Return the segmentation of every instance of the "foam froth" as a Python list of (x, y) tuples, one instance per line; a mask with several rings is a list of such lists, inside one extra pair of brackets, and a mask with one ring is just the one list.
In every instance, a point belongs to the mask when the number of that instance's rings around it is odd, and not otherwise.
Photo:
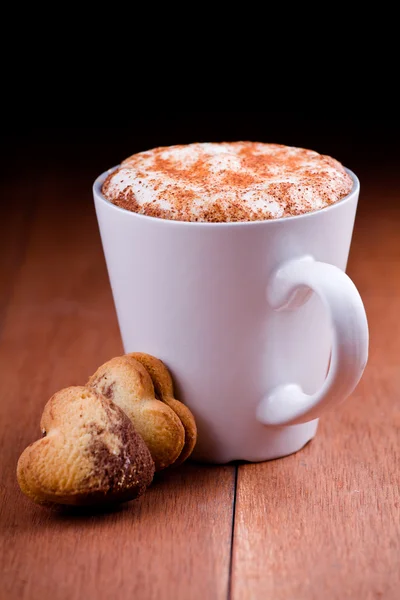
[(202, 143), (158, 148), (132, 155), (107, 177), (102, 189), (104, 196), (113, 203), (128, 210), (149, 216), (181, 221), (226, 222), (264, 220), (303, 214), (324, 208), (344, 198), (352, 189), (352, 180), (340, 163), (334, 159), (310, 150), (274, 144), (251, 142), (233, 142), (229, 143)]

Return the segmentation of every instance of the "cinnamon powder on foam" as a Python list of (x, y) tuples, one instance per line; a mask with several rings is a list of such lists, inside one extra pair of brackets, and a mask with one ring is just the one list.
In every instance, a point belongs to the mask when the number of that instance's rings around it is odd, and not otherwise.
[(115, 204), (128, 210), (149, 216), (180, 221), (224, 222), (264, 220), (299, 215), (326, 207), (342, 199), (351, 191), (353, 182), (340, 163), (334, 159), (310, 150), (279, 145), (250, 142), (204, 143), (158, 148), (133, 155), (125, 160), (104, 182), (102, 190), (105, 197)]

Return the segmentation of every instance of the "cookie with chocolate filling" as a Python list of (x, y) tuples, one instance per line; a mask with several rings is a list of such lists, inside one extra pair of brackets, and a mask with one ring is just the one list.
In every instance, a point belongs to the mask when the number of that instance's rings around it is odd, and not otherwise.
[(143, 365), (149, 374), (153, 383), (156, 396), (158, 398), (170, 407), (177, 415), (181, 421), (185, 431), (185, 443), (180, 455), (174, 464), (174, 466), (182, 463), (190, 456), (195, 446), (197, 438), (197, 429), (194, 417), (188, 407), (180, 401), (175, 399), (172, 378), (165, 364), (159, 359), (149, 354), (136, 352), (126, 355), (134, 358)]
[(18, 461), (17, 476), (21, 490), (34, 501), (41, 504), (93, 505), (130, 500), (143, 494), (152, 481), (154, 473), (154, 463), (146, 445), (123, 410), (95, 390), (77, 386), (64, 389), (54, 394), (45, 406), (40, 425), (43, 437), (26, 448)]
[(148, 447), (155, 464), (156, 471), (160, 471), (174, 463), (180, 455), (185, 445), (185, 430), (180, 419), (171, 407), (164, 402), (156, 398), (153, 384), (149, 374), (142, 364), (130, 355), (124, 355), (110, 360), (98, 368), (88, 381), (87, 386), (98, 391), (120, 407), (130, 419)]

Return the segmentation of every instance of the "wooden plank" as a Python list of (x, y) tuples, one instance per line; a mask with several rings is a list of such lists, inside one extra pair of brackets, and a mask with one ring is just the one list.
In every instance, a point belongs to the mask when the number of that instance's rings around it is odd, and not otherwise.
[(7, 599), (56, 600), (128, 598), (159, 599), (226, 599), (228, 587), (235, 473), (234, 467), (205, 467), (189, 464), (159, 477), (144, 497), (105, 514), (88, 511), (50, 511), (35, 506), (20, 493), (15, 478), (16, 461), (23, 448), (38, 436), (42, 407), (52, 393), (65, 386), (83, 383), (99, 364), (122, 350), (91, 199), (90, 181), (69, 178), (62, 173), (46, 178), (40, 189), (40, 201), (26, 258), (15, 284), (6, 317), (0, 348), (0, 455), (2, 459), (1, 511), (2, 543), (0, 562), (3, 576), (1, 597)]
[(0, 334), (13, 285), (21, 265), (24, 260), (36, 201), (32, 175), (28, 172), (20, 178), (1, 178), (0, 183), (0, 195), (2, 210), (2, 217), (0, 221)]
[(364, 298), (370, 326), (371, 340), (370, 361), (362, 381), (350, 400), (335, 411), (323, 416), (316, 438), (300, 452), (284, 459), (258, 465), (248, 465), (239, 467), (235, 518), (231, 596), (235, 600), (270, 598), (276, 600), (363, 599), (382, 598), (386, 600), (398, 598), (400, 586), (400, 405), (399, 400), (400, 378), (400, 234), (400, 212), (395, 205), (386, 206), (380, 213), (369, 206), (367, 197), (356, 228), (349, 269)]

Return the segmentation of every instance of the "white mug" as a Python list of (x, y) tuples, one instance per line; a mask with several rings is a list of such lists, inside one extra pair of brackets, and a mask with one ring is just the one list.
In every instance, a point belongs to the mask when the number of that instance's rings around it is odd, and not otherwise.
[(343, 401), (355, 388), (365, 368), (368, 352), (368, 325), (362, 301), (355, 286), (345, 273), (359, 193), (359, 182), (355, 175), (348, 171), (354, 182), (352, 191), (346, 198), (324, 209), (298, 216), (265, 221), (230, 223), (201, 223), (165, 220), (141, 215), (116, 207), (102, 196), (101, 187), (108, 172), (100, 176), (94, 184), (94, 201), (125, 352), (146, 352), (163, 360), (172, 373), (179, 398), (193, 411), (198, 427), (198, 440), (193, 456), (199, 460), (222, 463), (234, 460), (261, 461), (284, 456), (299, 450), (316, 434), (319, 414)]

